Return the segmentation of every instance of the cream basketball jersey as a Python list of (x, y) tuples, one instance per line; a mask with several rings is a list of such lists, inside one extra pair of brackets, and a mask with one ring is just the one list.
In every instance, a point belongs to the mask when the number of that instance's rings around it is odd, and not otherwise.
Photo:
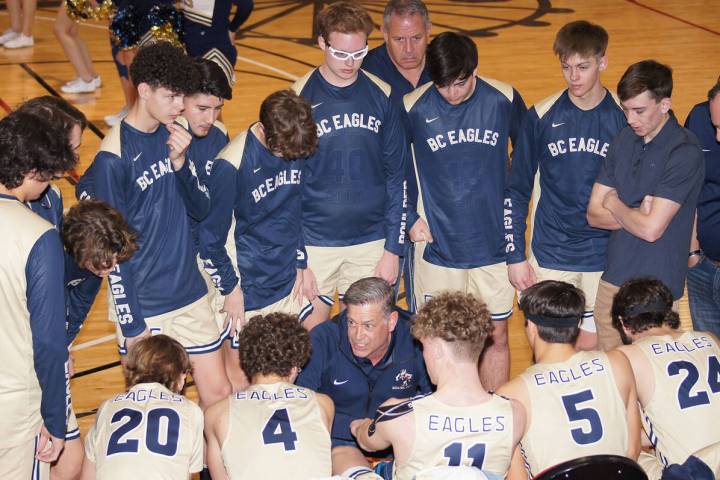
[(230, 479), (279, 479), (283, 478), (306, 479), (331, 476), (330, 434), (324, 423), (315, 393), (310, 389), (283, 382), (268, 384), (255, 384), (244, 391), (231, 395), (229, 403), (229, 413), (226, 437), (222, 443), (222, 457)]
[(712, 337), (702, 332), (690, 331), (675, 339), (668, 335), (643, 338), (633, 343), (641, 350), (652, 366), (655, 388), (652, 398), (644, 408), (643, 424), (650, 441), (655, 447), (656, 455), (663, 464), (682, 463), (693, 453), (713, 444), (720, 450), (720, 429), (718, 423), (720, 416), (720, 348)]
[(550, 364), (535, 364), (521, 375), (528, 390), (530, 405), (530, 426), (521, 441), (521, 449), (529, 474), (533, 476), (552, 466), (567, 460), (588, 455), (605, 454), (626, 455), (629, 444), (625, 405), (618, 390), (607, 355), (601, 352), (578, 352), (565, 362)]
[(142, 383), (105, 401), (98, 410), (96, 421), (85, 439), (85, 448), (88, 459), (94, 462), (96, 467), (96, 478), (104, 480), (125, 480), (139, 476), (150, 479), (187, 479), (191, 473), (202, 470), (203, 452), (203, 413), (197, 405), (183, 396), (172, 392), (159, 383)]
[(513, 452), (513, 418), (511, 401), (494, 394), (488, 401), (472, 406), (450, 406), (436, 399), (434, 394), (416, 399), (411, 402), (415, 426), (415, 439), (410, 456), (405, 463), (400, 464), (396, 461), (394, 466), (393, 479), (402, 480), (412, 480), (419, 471), (436, 466), (471, 466), (503, 476), (507, 473)]

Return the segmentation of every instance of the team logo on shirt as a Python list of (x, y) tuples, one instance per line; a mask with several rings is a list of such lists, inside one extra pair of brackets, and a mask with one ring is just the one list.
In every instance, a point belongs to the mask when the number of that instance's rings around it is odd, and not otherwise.
[(411, 388), (411, 383), (413, 375), (405, 370), (407, 369), (402, 369), (395, 377), (396, 382), (401, 382), (401, 384), (392, 387), (393, 390), (403, 390)]
[(492, 146), (496, 146), (500, 135), (499, 133), (488, 129), (482, 131), (478, 128), (467, 128), (447, 131), (446, 134), (439, 134), (425, 140), (433, 153), (450, 145), (454, 145), (464, 143), (475, 143), (486, 144)]
[(318, 138), (335, 130), (339, 130), (345, 128), (363, 128), (378, 133), (382, 122), (373, 115), (366, 115), (362, 113), (357, 113), (349, 113), (333, 115), (330, 119), (324, 118), (316, 123)]
[[(585, 152), (595, 154), (605, 158), (610, 144), (594, 138), (572, 137), (567, 139), (562, 139), (548, 144), (548, 148), (552, 156), (555, 157), (562, 154), (578, 152)], [(558, 126), (563, 124), (553, 124), (553, 126)]]

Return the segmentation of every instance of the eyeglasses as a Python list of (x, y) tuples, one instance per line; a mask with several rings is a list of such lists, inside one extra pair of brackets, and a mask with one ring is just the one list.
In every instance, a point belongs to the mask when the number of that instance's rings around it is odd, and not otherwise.
[(342, 50), (334, 49), (326, 40), (326, 45), (329, 50), (332, 57), (339, 60), (346, 60), (350, 58), (357, 61), (363, 59), (367, 54), (370, 46), (366, 45), (363, 49), (353, 52), (347, 52)]

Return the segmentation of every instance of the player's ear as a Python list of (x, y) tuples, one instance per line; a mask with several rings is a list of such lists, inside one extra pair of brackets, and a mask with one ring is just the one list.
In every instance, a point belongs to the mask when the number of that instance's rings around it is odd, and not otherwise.
[(145, 82), (141, 82), (137, 87), (138, 93), (139, 98), (147, 99), (152, 90), (151, 86)]
[(318, 44), (321, 49), (321, 50), (325, 51), (326, 47), (326, 43), (324, 37), (321, 35), (319, 35), (318, 38)]
[(605, 55), (599, 58), (599, 70), (602, 71), (606, 70), (608, 65), (608, 62), (607, 55)]
[(661, 110), (663, 114), (668, 113), (671, 108), (671, 98), (667, 97), (660, 100), (661, 108)]

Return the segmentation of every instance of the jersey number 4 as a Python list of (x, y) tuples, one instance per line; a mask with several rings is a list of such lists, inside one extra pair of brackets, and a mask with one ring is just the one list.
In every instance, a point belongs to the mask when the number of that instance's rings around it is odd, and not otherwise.
[(292, 451), (296, 449), (297, 437), (297, 433), (292, 428), (292, 424), (288, 412), (286, 408), (276, 409), (266, 423), (262, 431), (263, 440), (266, 445), (280, 443), (283, 445), (285, 451)]
[[(471, 466), (482, 470), (486, 452), (486, 443), (476, 443), (469, 447), (466, 453), (466, 457), (472, 461)], [(456, 466), (460, 466), (463, 458), (463, 446), (462, 442), (455, 442), (448, 445), (443, 452), (444, 457), (448, 458), (448, 466), (454, 467)]]
[(603, 428), (600, 416), (597, 410), (588, 406), (579, 409), (580, 404), (594, 400), (592, 389), (588, 389), (576, 393), (562, 396), (562, 401), (566, 411), (570, 423), (582, 421), (587, 422), (588, 430), (586, 430), (581, 426), (570, 430), (573, 440), (580, 445), (585, 445), (595, 443), (601, 439), (603, 435)]
[[(699, 389), (693, 395), (692, 391), (699, 380), (699, 372), (697, 368), (693, 363), (683, 360), (679, 360), (668, 363), (667, 372), (669, 376), (679, 375), (681, 371), (686, 371), (686, 376), (680, 384), (677, 393), (679, 405), (681, 410), (701, 405), (705, 405), (710, 403), (710, 399), (707, 391)], [(707, 384), (710, 391), (714, 394), (720, 392), (720, 362), (716, 356), (708, 356), (708, 373)]]
[[(180, 420), (178, 413), (174, 410), (169, 408), (158, 408), (147, 411), (146, 431), (144, 436), (146, 448), (151, 452), (166, 456), (172, 456), (176, 454), (179, 440)], [(109, 456), (120, 453), (139, 453), (139, 438), (130, 434), (143, 422), (143, 412), (129, 408), (124, 408), (115, 412), (111, 419), (112, 425), (121, 424), (115, 427), (110, 437), (106, 455)], [(165, 438), (161, 439), (161, 423), (165, 423)], [(128, 421), (121, 423), (126, 417)]]

